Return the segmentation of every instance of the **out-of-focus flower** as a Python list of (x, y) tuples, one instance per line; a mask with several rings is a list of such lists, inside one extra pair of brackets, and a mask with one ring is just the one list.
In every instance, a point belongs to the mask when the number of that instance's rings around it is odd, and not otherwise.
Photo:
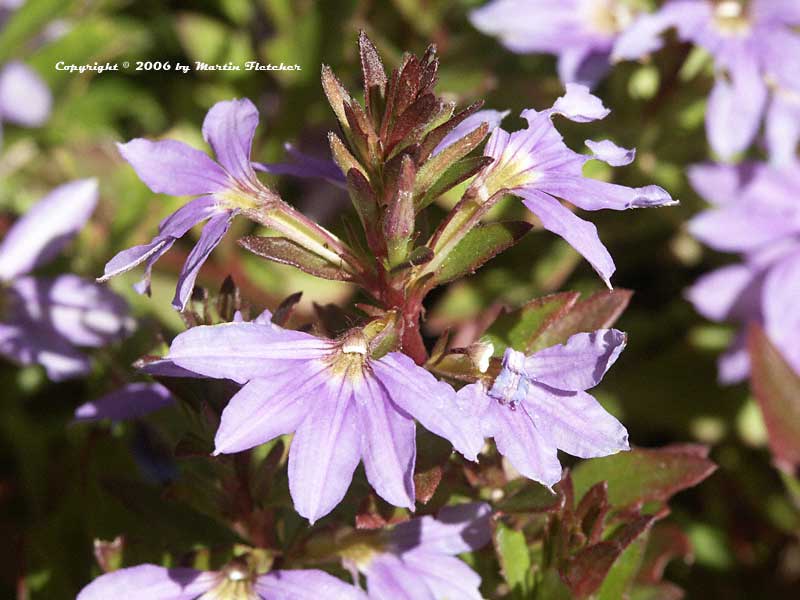
[(133, 324), (123, 300), (102, 286), (71, 274), (61, 275), (52, 278), (30, 276), (31, 271), (51, 261), (85, 224), (99, 199), (96, 180), (79, 180), (58, 187), (32, 207), (8, 232), (0, 245), (0, 300), (0, 354), (23, 364), (42, 364), (51, 380), (59, 380), (82, 375), (89, 371), (89, 358), (77, 350), (75, 346), (100, 347), (125, 336), (131, 331)]
[(139, 138), (118, 146), (121, 154), (133, 167), (141, 179), (154, 192), (177, 196), (200, 195), (161, 222), (158, 234), (151, 242), (122, 251), (107, 263), (104, 274), (98, 281), (104, 281), (129, 270), (146, 261), (145, 277), (136, 287), (141, 294), (149, 292), (151, 270), (156, 261), (172, 247), (175, 242), (201, 221), (207, 221), (197, 243), (189, 255), (180, 273), (173, 305), (177, 310), (183, 310), (190, 296), (199, 270), (226, 233), (234, 216), (243, 210), (264, 206), (275, 198), (275, 194), (258, 181), (250, 160), (251, 147), (258, 122), (258, 110), (248, 99), (218, 102), (208, 111), (202, 129), (204, 138), (215, 151), (217, 162), (203, 152), (175, 140), (151, 141)]
[(553, 346), (527, 356), (510, 348), (505, 351), (502, 371), (490, 387), (480, 381), (466, 386), (457, 392), (463, 403), (479, 416), (485, 436), (494, 438), (497, 448), (522, 475), (550, 487), (561, 479), (562, 471), (557, 455), (558, 449), (582, 458), (605, 456), (629, 449), (627, 432), (624, 426), (604, 409), (586, 390), (597, 385), (625, 347), (625, 333), (610, 329), (572, 335), (566, 344)]
[(591, 86), (606, 74), (610, 65), (609, 58), (621, 32), (632, 23), (639, 11), (627, 0), (494, 0), (471, 13), (470, 19), (475, 27), (486, 34), (498, 36), (505, 46), (515, 53), (543, 53), (557, 55), (559, 76), (564, 83), (579, 83)]
[(44, 124), (50, 115), (52, 103), (52, 96), (46, 84), (31, 68), (18, 61), (12, 61), (0, 67), (0, 145), (3, 137), (2, 127), (3, 123), (7, 122), (26, 127), (38, 127)]
[(705, 49), (713, 56), (716, 70), (716, 81), (710, 96), (706, 116), (706, 127), (710, 145), (721, 158), (727, 161), (747, 149), (756, 136), (765, 113), (767, 120), (767, 139), (772, 157), (776, 162), (785, 163), (794, 159), (800, 132), (798, 117), (800, 113), (800, 35), (792, 29), (800, 24), (800, 2), (789, 0), (670, 0), (658, 12), (642, 16), (627, 30), (619, 41), (614, 53), (615, 59), (635, 59), (662, 47), (661, 33), (675, 26), (681, 40), (691, 42)]
[(170, 569), (149, 564), (113, 571), (99, 577), (78, 594), (77, 600), (108, 600), (114, 598), (129, 600), (194, 600), (199, 598), (221, 600), (366, 600), (366, 596), (361, 590), (319, 570), (279, 570), (256, 576), (246, 566), (235, 563), (221, 571), (201, 571), (185, 568)]
[(138, 418), (173, 404), (174, 399), (168, 390), (161, 384), (139, 382), (128, 384), (97, 399), (83, 404), (75, 410), (75, 421), (86, 422), (107, 419), (118, 421)]
[(454, 390), (404, 355), (395, 351), (377, 359), (371, 358), (369, 346), (361, 330), (353, 330), (338, 340), (321, 339), (306, 333), (283, 329), (271, 324), (235, 323), (192, 328), (176, 337), (166, 358), (174, 365), (208, 377), (229, 379), (245, 384), (225, 408), (215, 440), (215, 454), (239, 452), (294, 431), (289, 457), (290, 491), (297, 511), (312, 522), (329, 513), (344, 497), (357, 464), (363, 460), (368, 480), (382, 498), (397, 506), (414, 508), (415, 418), (430, 431), (449, 440), (459, 452), (474, 461), (481, 444), (478, 422), (459, 410)]
[[(732, 321), (745, 324), (750, 321), (762, 322), (767, 333), (796, 371), (800, 372), (800, 308), (800, 204), (800, 168), (796, 165), (780, 169), (760, 164), (747, 164), (736, 167), (719, 165), (694, 166), (690, 171), (692, 186), (714, 206), (690, 221), (689, 230), (695, 237), (715, 250), (741, 254), (742, 262), (723, 267), (701, 277), (687, 292), (687, 297), (702, 315), (714, 321)], [(747, 378), (749, 371), (749, 360), (743, 331), (719, 360), (719, 378), (722, 383), (733, 383)]]
[(579, 218), (556, 199), (561, 198), (584, 210), (610, 209), (615, 210), (672, 205), (676, 203), (664, 189), (654, 185), (638, 188), (632, 188), (583, 177), (582, 170), (584, 163), (593, 158), (615, 166), (629, 164), (634, 159), (635, 151), (621, 148), (607, 140), (600, 142), (586, 141), (593, 153), (589, 155), (581, 155), (568, 148), (552, 122), (552, 117), (558, 114), (577, 122), (587, 122), (603, 118), (611, 112), (584, 86), (568, 84), (566, 94), (558, 99), (551, 109), (538, 112), (532, 109), (524, 110), (521, 116), (528, 121), (528, 128), (510, 134), (500, 127), (496, 129), (487, 143), (485, 154), (495, 160), (473, 182), (470, 192), (483, 201), (503, 190), (521, 197), (524, 204), (541, 220), (543, 227), (560, 236), (587, 259), (608, 286), (615, 267), (613, 260), (599, 238), (594, 225)]
[(359, 537), (354, 538), (356, 542), (342, 552), (344, 564), (355, 571), (359, 571), (366, 576), (369, 599), (374, 600), (442, 600), (446, 599), (479, 600), (483, 597), (478, 590), (482, 579), (455, 555), (480, 549), (490, 541), (491, 532), (489, 523), (492, 512), (487, 504), (472, 503), (442, 508), (437, 517), (427, 516), (404, 522), (381, 534), (379, 543), (359, 543)]

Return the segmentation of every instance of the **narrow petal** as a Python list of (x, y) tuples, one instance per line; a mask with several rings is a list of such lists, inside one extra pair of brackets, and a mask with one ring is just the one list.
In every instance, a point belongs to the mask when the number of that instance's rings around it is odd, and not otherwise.
[(525, 359), (525, 370), (531, 379), (557, 389), (577, 391), (589, 389), (599, 384), (604, 375), (617, 359), (626, 345), (626, 334), (615, 329), (606, 329), (588, 333), (579, 333), (570, 337), (565, 344), (553, 346), (542, 350)]
[(771, 163), (780, 166), (789, 166), (797, 159), (797, 147), (800, 140), (800, 97), (790, 99), (778, 90), (774, 94), (767, 113), (766, 126), (766, 137)]
[(796, 371), (800, 373), (800, 320), (800, 313), (797, 309), (800, 296), (800, 251), (783, 259), (769, 271), (764, 286), (763, 296), (765, 329), (770, 338), (781, 350), (785, 358)]
[(426, 370), (418, 366), (407, 356), (401, 353), (393, 352), (372, 363), (372, 368), (394, 403), (420, 422), (428, 430), (450, 441), (454, 448), (470, 460), (476, 460), (479, 451), (483, 444), (483, 438), (477, 418), (462, 411), (456, 399), (456, 393), (450, 385), (437, 379)]
[(79, 593), (76, 600), (107, 600), (114, 598), (129, 600), (193, 600), (213, 588), (217, 580), (218, 574), (210, 572), (204, 572), (184, 568), (168, 569), (155, 565), (145, 564), (139, 566), (113, 571), (97, 578)]
[(610, 289), (610, 279), (615, 270), (614, 262), (607, 250), (600, 240), (594, 225), (576, 216), (552, 197), (544, 193), (534, 190), (523, 189), (515, 192), (523, 198), (524, 204), (540, 219), (544, 228), (560, 236), (566, 241), (589, 262)]
[(767, 97), (767, 90), (754, 57), (749, 56), (743, 51), (741, 56), (734, 64), (730, 82), (722, 76), (718, 76), (709, 98), (706, 114), (706, 132), (712, 149), (725, 161), (730, 161), (738, 154), (746, 150), (756, 136), (763, 115)]
[(424, 581), (427, 587), (431, 590), (433, 597), (439, 599), (482, 600), (483, 597), (479, 590), (482, 578), (466, 564), (462, 561), (454, 557), (435, 554), (419, 550), (406, 553), (402, 557), (403, 562), (414, 572), (416, 577)]
[(729, 347), (719, 358), (717, 363), (718, 369), (718, 380), (721, 385), (731, 385), (740, 383), (746, 379), (750, 373), (750, 359), (747, 344), (747, 337), (744, 333), (740, 333), (734, 340)]
[(416, 453), (415, 435), (416, 427), (414, 420), (405, 413), (393, 405), (388, 395), (377, 380), (367, 377), (364, 382), (362, 390), (356, 398), (356, 406), (361, 434), (362, 457), (368, 481), (378, 494), (389, 503), (414, 510), (415, 502), (415, 491), (413, 478)]
[(499, 453), (507, 458), (514, 468), (524, 476), (550, 488), (561, 480), (562, 470), (557, 455), (556, 444), (539, 431), (531, 418), (520, 404), (514, 408), (492, 401), (484, 414), (485, 427), (494, 439)]
[(77, 350), (55, 331), (17, 318), (13, 324), (0, 323), (0, 353), (15, 362), (25, 365), (39, 364), (45, 368), (48, 378), (55, 382), (83, 376), (90, 371), (89, 358)]
[(609, 140), (602, 140), (598, 142), (586, 139), (585, 144), (592, 152), (592, 157), (597, 160), (603, 161), (612, 166), (618, 167), (631, 164), (634, 160), (636, 155), (636, 150), (623, 148), (615, 144)]
[(360, 442), (361, 436), (352, 388), (348, 382), (333, 380), (327, 381), (327, 386), (314, 396), (314, 404), (310, 409), (310, 413), (300, 425), (291, 443), (288, 466), (290, 491), (296, 511), (312, 523), (329, 513), (343, 498), (350, 484), (354, 471), (360, 460), (361, 452)]
[(50, 91), (45, 83), (37, 73), (19, 61), (11, 61), (0, 69), (0, 121), (4, 120), (27, 127), (37, 127), (43, 125), (49, 117), (52, 105), (52, 97)]
[(416, 549), (433, 554), (455, 555), (480, 549), (491, 541), (491, 509), (488, 504), (479, 502), (443, 507), (435, 517), (427, 516), (410, 520), (395, 526), (390, 535), (392, 546), (397, 552), (404, 553)]
[(430, 155), (435, 156), (453, 143), (459, 140), (479, 127), (483, 122), (488, 124), (490, 133), (500, 126), (501, 122), (511, 111), (500, 111), (487, 109), (476, 112), (465, 119), (443, 138)]
[(251, 380), (236, 394), (231, 399), (223, 411), (220, 424), (215, 437), (215, 454), (225, 454), (243, 451), (269, 441), (277, 437), (294, 432), (311, 409), (312, 401), (325, 385), (325, 366), (315, 361), (308, 361), (281, 372), (274, 373), (268, 378)]
[(720, 268), (705, 274), (692, 285), (686, 292), (686, 297), (700, 314), (709, 319), (717, 322), (733, 319), (742, 320), (757, 317), (760, 311), (762, 279), (756, 271), (744, 264), (738, 264)]
[(193, 290), (196, 279), (202, 266), (213, 250), (221, 241), (230, 226), (234, 213), (220, 213), (211, 218), (204, 227), (199, 239), (187, 258), (179, 275), (175, 297), (172, 302), (173, 307), (178, 310), (184, 310)]
[(0, 279), (9, 280), (26, 273), (52, 260), (88, 221), (98, 201), (98, 182), (92, 178), (67, 183), (56, 188), (27, 211), (10, 229), (0, 245)]
[(331, 159), (321, 159), (297, 150), (293, 145), (286, 143), (284, 147), (292, 162), (263, 164), (252, 162), (252, 168), (275, 175), (288, 175), (303, 178), (314, 178), (323, 179), (341, 188), (345, 187), (346, 179), (336, 163)]
[(219, 102), (210, 109), (205, 118), (202, 129), (204, 138), (212, 147), (220, 164), (224, 167), (231, 176), (240, 181), (252, 181), (255, 177), (250, 161), (251, 148), (256, 128), (259, 120), (257, 108), (247, 98), (234, 100)]
[(122, 156), (134, 169), (139, 177), (153, 192), (177, 196), (206, 194), (223, 191), (231, 185), (226, 172), (206, 154), (181, 142), (173, 140), (154, 141), (138, 138), (124, 144), (118, 144), (118, 148)]
[(576, 83), (591, 88), (595, 87), (598, 83), (610, 70), (609, 52), (606, 46), (600, 49), (593, 44), (566, 47), (559, 53), (558, 68), (559, 78), (564, 83)]
[(439, 600), (414, 570), (410, 568), (399, 558), (391, 554), (384, 554), (373, 560), (367, 570), (367, 587), (370, 600)]
[(558, 98), (555, 102), (552, 108), (552, 112), (563, 116), (573, 121), (582, 123), (604, 119), (611, 111), (604, 106), (598, 97), (592, 95), (588, 87), (574, 83), (566, 83), (566, 94)]
[(692, 186), (707, 202), (717, 205), (723, 205), (738, 197), (745, 182), (748, 178), (751, 170), (748, 165), (737, 166), (713, 163), (691, 165), (688, 170), (689, 180)]
[(535, 183), (533, 187), (553, 196), (561, 198), (584, 210), (624, 210), (636, 208), (648, 208), (674, 205), (678, 202), (673, 200), (667, 191), (657, 185), (651, 185), (639, 188), (634, 188), (605, 182), (589, 178), (556, 174), (547, 174)]
[(171, 405), (174, 403), (174, 399), (165, 387), (157, 383), (143, 383), (139, 382), (126, 385), (93, 401), (80, 405), (74, 412), (75, 421), (86, 422), (108, 419), (116, 421), (133, 419), (141, 417)]
[(754, 251), (788, 236), (794, 235), (798, 228), (797, 222), (778, 211), (765, 207), (759, 206), (752, 202), (735, 202), (716, 209), (705, 211), (691, 219), (688, 227), (691, 234), (696, 238), (712, 248), (724, 252), (739, 252), (746, 253)]
[(267, 376), (292, 364), (319, 358), (330, 351), (330, 342), (302, 332), (281, 329), (270, 324), (244, 323), (229, 323), (220, 325), (194, 327), (176, 336), (166, 357), (180, 367), (207, 377), (229, 379), (243, 384), (251, 379)]
[(320, 570), (278, 570), (258, 577), (254, 586), (256, 592), (265, 600), (367, 600), (366, 594), (362, 590)]
[(125, 301), (105, 287), (71, 274), (51, 278), (37, 277), (22, 277), (14, 281), (11, 289), (14, 295), (14, 301), (19, 303), (17, 310), (24, 311), (26, 318), (54, 330), (70, 342), (78, 346), (100, 347), (124, 337), (133, 330), (135, 323), (129, 315)]
[(589, 394), (583, 391), (573, 392), (561, 391), (534, 383), (528, 398), (523, 404), (524, 408), (536, 424), (537, 430), (545, 435), (555, 446), (571, 455), (583, 458), (605, 456), (629, 449), (627, 430), (617, 419), (610, 414)]

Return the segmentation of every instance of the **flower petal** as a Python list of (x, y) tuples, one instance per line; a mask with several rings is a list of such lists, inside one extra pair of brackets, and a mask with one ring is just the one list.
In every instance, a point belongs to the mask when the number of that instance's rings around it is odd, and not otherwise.
[(118, 148), (122, 156), (134, 169), (139, 177), (153, 192), (177, 196), (207, 194), (226, 190), (231, 184), (225, 171), (206, 154), (181, 142), (173, 140), (154, 141), (138, 138), (123, 144), (118, 144)]
[(499, 453), (507, 458), (514, 468), (524, 476), (550, 488), (561, 480), (562, 470), (557, 455), (556, 445), (547, 437), (546, 433), (541, 433), (521, 404), (513, 408), (509, 405), (501, 405), (496, 402), (490, 402), (483, 416), (486, 431), (493, 437)]
[(593, 44), (564, 47), (560, 52), (557, 66), (560, 80), (564, 83), (577, 83), (591, 88), (596, 86), (601, 79), (609, 72), (611, 66), (609, 60), (610, 56), (606, 43), (600, 48)]
[(754, 202), (733, 202), (718, 208), (705, 211), (691, 219), (688, 226), (690, 232), (694, 237), (716, 250), (726, 252), (751, 252), (778, 241), (782, 238), (792, 235), (800, 229), (795, 219), (787, 218), (786, 214), (765, 206), (760, 206)]
[(321, 159), (297, 150), (293, 145), (286, 143), (284, 147), (292, 162), (262, 164), (253, 162), (252, 167), (258, 170), (275, 175), (288, 175), (303, 178), (316, 178), (323, 179), (338, 187), (345, 188), (346, 179), (336, 163), (331, 159)]
[(700, 314), (713, 321), (723, 321), (731, 319), (744, 320), (757, 317), (760, 311), (762, 280), (758, 273), (743, 263), (720, 268), (703, 275), (686, 291), (686, 297)]
[(391, 532), (390, 537), (392, 545), (398, 552), (405, 553), (416, 549), (433, 554), (454, 555), (477, 550), (491, 541), (491, 530), (490, 526), (491, 510), (488, 504), (479, 502), (443, 507), (435, 517), (425, 516), (398, 524)]
[(171, 304), (177, 310), (184, 310), (191, 296), (197, 276), (202, 266), (213, 250), (220, 242), (229, 228), (234, 215), (230, 212), (218, 214), (212, 217), (204, 227), (197, 243), (189, 254), (178, 278), (176, 293)]
[(288, 466), (290, 491), (296, 511), (312, 523), (329, 513), (343, 498), (350, 484), (354, 471), (360, 460), (361, 452), (360, 442), (361, 436), (352, 388), (348, 382), (332, 379), (314, 398), (314, 404), (310, 409), (310, 413), (300, 425), (291, 443)]
[(310, 402), (325, 384), (325, 365), (315, 361), (308, 361), (281, 372), (275, 372), (268, 378), (253, 379), (233, 396), (223, 411), (220, 424), (215, 437), (215, 455), (239, 452), (267, 442), (277, 437), (294, 432), (310, 410)]
[(381, 498), (394, 505), (408, 508), (414, 511), (415, 504), (414, 469), (416, 454), (415, 434), (416, 426), (412, 418), (392, 404), (387, 393), (378, 382), (370, 377), (366, 377), (356, 399), (356, 406), (361, 434), (362, 457), (368, 481)]
[(95, 283), (71, 274), (65, 274), (54, 278), (34, 277), (21, 277), (14, 281), (11, 288), (18, 306), (15, 310), (24, 312), (26, 318), (52, 329), (77, 346), (100, 347), (126, 336), (133, 330), (135, 323), (129, 315), (125, 301), (110, 290)]
[(617, 359), (626, 345), (626, 334), (615, 329), (605, 329), (589, 333), (579, 333), (570, 337), (565, 344), (553, 346), (539, 351), (525, 359), (525, 370), (531, 379), (557, 389), (577, 391), (588, 389), (598, 385), (604, 375)]
[(615, 144), (609, 140), (602, 140), (598, 142), (586, 139), (585, 144), (592, 152), (592, 158), (599, 160), (616, 167), (628, 165), (634, 161), (636, 154), (636, 150), (623, 148)]
[(0, 279), (9, 280), (26, 273), (52, 260), (88, 221), (98, 201), (98, 188), (97, 181), (93, 179), (85, 179), (71, 182), (57, 187), (27, 211), (10, 229), (0, 245)]
[(607, 250), (600, 240), (594, 225), (576, 216), (552, 197), (536, 190), (526, 189), (521, 189), (514, 192), (523, 198), (523, 202), (541, 221), (544, 228), (560, 236), (566, 241), (588, 261), (610, 289), (610, 278), (615, 270), (614, 262)]
[(250, 162), (251, 149), (256, 127), (259, 120), (258, 111), (251, 101), (245, 98), (219, 102), (214, 105), (208, 112), (205, 118), (202, 129), (204, 139), (212, 146), (219, 162), (228, 172), (232, 177), (239, 181), (250, 181), (256, 178)]
[(402, 556), (402, 560), (408, 568), (414, 572), (415, 577), (424, 581), (436, 599), (482, 600), (483, 596), (480, 592), (481, 577), (466, 564), (458, 558), (417, 550), (406, 553)]
[(174, 399), (165, 387), (157, 383), (145, 383), (139, 382), (126, 385), (93, 401), (80, 405), (74, 412), (75, 421), (86, 422), (108, 419), (118, 421), (138, 418), (161, 409), (174, 403)]
[(372, 561), (367, 569), (367, 586), (370, 600), (438, 600), (422, 579), (399, 558), (391, 554), (383, 554)]
[(108, 600), (113, 597), (128, 600), (193, 600), (213, 588), (219, 575), (212, 572), (203, 572), (185, 568), (168, 569), (155, 565), (145, 564), (139, 566), (112, 571), (97, 578), (79, 593), (76, 600)]
[(397, 352), (393, 352), (372, 363), (373, 370), (394, 403), (420, 422), (426, 429), (450, 441), (454, 448), (470, 460), (476, 460), (479, 451), (483, 444), (483, 439), (477, 419), (461, 410), (452, 387), (447, 383), (437, 380), (431, 373), (415, 364), (408, 356)]
[(254, 586), (255, 590), (263, 599), (271, 600), (367, 600), (366, 594), (362, 590), (320, 570), (277, 570), (258, 577)]
[(692, 186), (707, 202), (717, 205), (723, 205), (738, 197), (745, 182), (752, 175), (752, 170), (748, 164), (736, 166), (712, 163), (691, 165), (688, 170), (689, 180)]
[(739, 383), (743, 381), (749, 376), (750, 370), (750, 359), (746, 341), (747, 336), (741, 332), (734, 340), (729, 347), (719, 358), (717, 362), (718, 370), (718, 380), (721, 385), (731, 385)]
[(556, 100), (551, 110), (552, 113), (559, 114), (573, 121), (584, 123), (604, 119), (611, 111), (606, 108), (598, 97), (592, 95), (588, 87), (574, 83), (566, 83), (566, 93)]
[(255, 378), (268, 377), (274, 373), (298, 362), (319, 358), (330, 351), (330, 342), (302, 332), (281, 329), (271, 324), (243, 323), (230, 323), (218, 325), (194, 327), (176, 336), (166, 357), (178, 366), (188, 370), (208, 377), (227, 379), (243, 383)]
[(765, 329), (770, 338), (781, 350), (788, 363), (800, 374), (800, 365), (800, 313), (797, 309), (800, 296), (800, 252), (796, 252), (782, 260), (769, 271), (765, 281), (763, 295)]
[(488, 124), (490, 133), (500, 126), (501, 122), (511, 111), (501, 111), (486, 109), (474, 113), (466, 118), (444, 137), (430, 155), (435, 156), (450, 145), (459, 140), (476, 129), (484, 123)]
[(51, 92), (45, 83), (35, 71), (18, 61), (11, 61), (0, 69), (0, 121), (7, 121), (27, 127), (37, 127), (43, 125), (50, 115), (52, 104)]
[(800, 99), (786, 99), (779, 89), (773, 93), (773, 97), (767, 113), (766, 126), (766, 141), (772, 163), (779, 166), (790, 166), (797, 158), (797, 147), (800, 140)]
[(555, 174), (547, 174), (533, 184), (533, 188), (568, 201), (578, 207), (585, 210), (624, 210), (636, 208), (646, 208), (675, 205), (677, 201), (673, 200), (667, 191), (657, 185), (651, 185), (639, 188), (632, 188), (584, 177)]
[(605, 456), (629, 449), (627, 430), (617, 419), (610, 414), (589, 394), (583, 391), (569, 392), (549, 388), (543, 385), (533, 384), (527, 399), (523, 403), (524, 409), (535, 423), (537, 430), (545, 435), (555, 446), (571, 455), (583, 458)]
[(0, 323), (0, 353), (13, 361), (26, 365), (40, 364), (44, 367), (48, 377), (53, 381), (61, 381), (82, 376), (91, 371), (88, 357), (78, 351), (60, 335), (51, 329), (17, 318), (13, 324)]

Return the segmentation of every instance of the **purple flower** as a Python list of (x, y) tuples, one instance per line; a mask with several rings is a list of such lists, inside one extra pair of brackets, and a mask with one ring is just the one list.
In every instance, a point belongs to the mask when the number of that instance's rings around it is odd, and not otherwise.
[(207, 598), (236, 600), (240, 598), (270, 600), (367, 600), (361, 590), (319, 570), (279, 570), (255, 576), (244, 566), (235, 563), (221, 571), (199, 571), (187, 568), (177, 568), (171, 569), (149, 564), (113, 571), (99, 577), (78, 594), (77, 600), (108, 600), (114, 598), (129, 600), (191, 600)]
[[(742, 262), (720, 268), (701, 277), (687, 292), (687, 297), (702, 315), (714, 321), (731, 321), (745, 324), (750, 321), (762, 322), (767, 333), (793, 367), (800, 373), (800, 310), (796, 301), (800, 296), (800, 202), (800, 165), (780, 169), (760, 164), (746, 164), (738, 167), (714, 165), (695, 166), (690, 171), (691, 184), (714, 206), (693, 219), (688, 228), (695, 237), (715, 250), (741, 254)], [(743, 331), (719, 360), (719, 378), (722, 383), (734, 383), (745, 379), (749, 373), (749, 361)]]
[(75, 411), (75, 422), (88, 422), (109, 419), (116, 421), (138, 418), (161, 409), (174, 403), (174, 399), (168, 390), (162, 385), (158, 383), (147, 383), (139, 382), (126, 385), (96, 400), (82, 404)]
[(405, 522), (383, 533), (378, 547), (358, 543), (342, 552), (345, 565), (366, 575), (369, 600), (436, 600), (449, 598), (461, 600), (481, 600), (479, 589), (481, 578), (454, 555), (479, 549), (490, 541), (491, 508), (483, 502), (444, 507), (436, 517), (426, 516)]
[(543, 53), (557, 56), (559, 75), (563, 83), (580, 83), (592, 87), (610, 68), (609, 58), (620, 34), (634, 19), (638, 12), (627, 0), (493, 0), (470, 14), (470, 20), (475, 27), (486, 34), (498, 36), (506, 47), (517, 53)]
[(27, 127), (37, 127), (43, 125), (50, 115), (52, 99), (49, 89), (39, 76), (31, 69), (19, 61), (13, 61), (0, 67), (0, 143), (2, 143), (2, 122), (8, 122)]
[(274, 194), (259, 182), (250, 161), (251, 148), (258, 121), (257, 109), (248, 99), (218, 102), (207, 113), (202, 129), (204, 138), (215, 151), (217, 162), (201, 151), (175, 140), (153, 141), (138, 138), (118, 146), (122, 155), (133, 167), (141, 179), (153, 192), (179, 196), (188, 195), (199, 196), (162, 221), (157, 235), (151, 242), (122, 251), (107, 263), (104, 274), (98, 281), (104, 281), (129, 270), (146, 261), (145, 276), (136, 289), (141, 293), (149, 292), (151, 270), (156, 261), (171, 248), (174, 243), (200, 222), (207, 221), (197, 243), (189, 255), (180, 274), (172, 306), (182, 311), (190, 296), (199, 270), (226, 233), (234, 216), (244, 210), (256, 208), (274, 198)]
[(25, 365), (42, 364), (51, 380), (60, 380), (85, 374), (89, 371), (89, 359), (74, 346), (100, 347), (127, 335), (133, 327), (124, 300), (103, 287), (71, 274), (51, 278), (30, 276), (30, 272), (52, 260), (85, 224), (95, 207), (98, 197), (96, 180), (80, 180), (60, 186), (36, 204), (8, 231), (0, 246), (0, 354)]
[(368, 480), (382, 498), (395, 505), (414, 509), (415, 418), (430, 431), (451, 441), (457, 450), (473, 461), (482, 442), (477, 422), (459, 410), (453, 388), (439, 381), (405, 355), (394, 351), (378, 359), (370, 358), (368, 344), (362, 332), (355, 329), (339, 340), (322, 339), (306, 333), (282, 329), (272, 324), (235, 323), (192, 328), (176, 337), (166, 358), (176, 366), (208, 377), (229, 379), (245, 384), (225, 408), (215, 440), (215, 454), (239, 452), (294, 431), (289, 458), (290, 491), (297, 511), (312, 522), (329, 513), (344, 497), (357, 464), (363, 460)]
[(798, 120), (800, 113), (800, 36), (792, 29), (800, 24), (800, 4), (793, 0), (672, 0), (656, 13), (640, 17), (625, 33), (619, 41), (614, 54), (617, 59), (634, 59), (658, 49), (662, 44), (660, 33), (674, 26), (681, 40), (691, 42), (707, 50), (714, 58), (716, 73), (715, 84), (710, 96), (706, 116), (706, 129), (711, 147), (726, 161), (747, 149), (755, 137), (765, 113), (767, 117), (767, 139), (772, 157), (776, 162), (783, 163), (794, 159), (796, 146), (800, 135)]
[(502, 371), (490, 387), (481, 382), (468, 385), (458, 391), (461, 401), (479, 416), (485, 436), (494, 438), (498, 451), (524, 476), (551, 487), (561, 479), (562, 471), (557, 455), (558, 449), (581, 458), (605, 456), (629, 449), (627, 432), (624, 426), (604, 409), (586, 390), (597, 385), (625, 347), (626, 335), (618, 330), (609, 329), (573, 335), (565, 344), (547, 348), (528, 356), (509, 347), (504, 354)]
[(532, 109), (524, 110), (521, 115), (528, 121), (528, 128), (510, 134), (500, 127), (496, 129), (487, 143), (485, 154), (495, 161), (477, 177), (472, 185), (472, 192), (484, 201), (503, 189), (521, 197), (525, 205), (541, 220), (543, 227), (562, 237), (587, 259), (608, 286), (615, 267), (611, 257), (599, 238), (595, 226), (579, 218), (555, 198), (561, 198), (584, 210), (610, 209), (614, 210), (671, 205), (676, 203), (664, 189), (654, 185), (638, 188), (632, 188), (583, 177), (582, 170), (584, 163), (593, 158), (615, 166), (629, 164), (634, 158), (634, 151), (621, 148), (608, 141), (586, 142), (594, 154), (581, 155), (568, 148), (553, 124), (552, 117), (558, 113), (575, 122), (587, 122), (604, 118), (610, 111), (582, 85), (568, 84), (566, 94), (558, 99), (551, 109), (538, 112)]

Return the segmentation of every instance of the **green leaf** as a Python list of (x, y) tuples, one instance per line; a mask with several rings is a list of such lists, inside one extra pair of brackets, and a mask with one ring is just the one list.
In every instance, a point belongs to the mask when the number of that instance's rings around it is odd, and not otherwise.
[(749, 333), (748, 346), (751, 364), (751, 386), (762, 412), (768, 435), (769, 444), (776, 462), (783, 471), (791, 472), (800, 462), (800, 376), (796, 373), (758, 325), (752, 325)]
[(442, 195), (457, 185), (467, 180), (493, 161), (492, 157), (480, 156), (468, 157), (458, 160), (451, 166), (426, 190), (420, 195), (415, 196), (415, 206), (417, 211), (424, 209)]
[(511, 347), (520, 351), (527, 351), (536, 339), (549, 324), (566, 314), (573, 306), (580, 295), (575, 291), (550, 295), (535, 299), (518, 309), (501, 314), (488, 329), (485, 335), (495, 346), (495, 356), (502, 356), (507, 347)]
[(450, 145), (424, 163), (419, 169), (414, 191), (414, 197), (421, 197), (458, 161), (467, 155), (481, 143), (488, 133), (488, 123), (483, 123), (477, 128), (459, 140)]
[(559, 344), (563, 344), (574, 334), (584, 332), (590, 332), (600, 329), (611, 327), (621, 315), (627, 306), (632, 295), (631, 291), (623, 289), (617, 289), (608, 291), (599, 292), (582, 301), (575, 304), (564, 314), (555, 319), (550, 320), (527, 348), (527, 352), (535, 352)]
[(0, 36), (0, 65), (20, 49), (24, 48), (26, 40), (34, 35), (47, 24), (66, 13), (73, 3), (60, 0), (29, 0), (24, 4), (24, 9), (18, 10), (12, 14), (2, 28)]
[(613, 507), (620, 508), (651, 501), (664, 502), (678, 492), (693, 486), (704, 480), (716, 470), (716, 465), (707, 458), (708, 448), (700, 445), (673, 445), (657, 449), (636, 449), (611, 456), (584, 461), (577, 465), (572, 472), (576, 496), (583, 496), (596, 482), (608, 481), (608, 498)]
[(305, 272), (320, 278), (339, 281), (348, 281), (352, 279), (351, 275), (341, 267), (315, 254), (286, 238), (278, 237), (247, 236), (238, 240), (239, 245), (257, 255), (272, 261), (293, 266)]
[(527, 597), (533, 585), (530, 554), (524, 534), (499, 523), (495, 531), (494, 540), (495, 546), (500, 562), (503, 575), (512, 591), (512, 598), (523, 599)]
[(489, 260), (510, 247), (530, 231), (532, 225), (523, 221), (514, 221), (510, 222), (494, 223), (477, 226), (466, 235), (447, 256), (435, 275), (435, 284), (443, 284), (473, 273)]
[(495, 508), (502, 513), (540, 513), (557, 511), (564, 507), (564, 495), (553, 493), (540, 484), (524, 478), (520, 478), (509, 483), (504, 490), (505, 494), (502, 500), (495, 504)]
[(549, 569), (543, 573), (541, 581), (537, 586), (535, 596), (536, 600), (574, 600), (574, 596), (562, 580), (558, 572), (554, 569)]
[(597, 593), (596, 600), (618, 600), (625, 597), (630, 589), (642, 563), (648, 541), (648, 535), (642, 535), (627, 547), (617, 559), (611, 568)]

